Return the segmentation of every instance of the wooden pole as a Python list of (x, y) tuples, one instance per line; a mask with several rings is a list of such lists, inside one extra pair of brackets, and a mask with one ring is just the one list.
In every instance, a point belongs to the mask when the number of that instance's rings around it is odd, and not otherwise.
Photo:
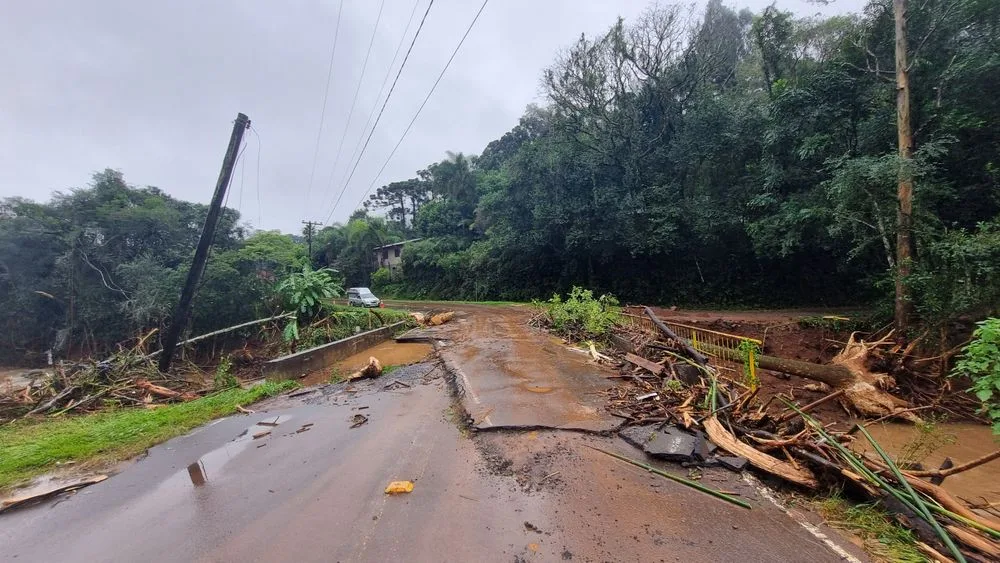
[(240, 112), (236, 119), (217, 183), (196, 252), (171, 323), (165, 334), (163, 349), (158, 365), (159, 371), (164, 372), (168, 371), (179, 336), (186, 322), (194, 295), (208, 259), (208, 255), (221, 213), (224, 197), (230, 181), (244, 133), (250, 124), (249, 118)]
[(910, 118), (910, 96), (907, 29), (907, 0), (893, 0), (895, 27), (895, 57), (897, 92), (897, 120), (899, 164), (897, 194), (898, 203), (897, 216), (897, 236), (894, 322), (897, 334), (901, 336), (905, 334), (913, 308), (910, 297), (907, 279), (911, 274), (913, 257), (912, 221), (913, 195), (913, 181), (911, 165), (914, 144)]
[(308, 252), (308, 259), (311, 265), (312, 259), (312, 241), (315, 227), (324, 225), (320, 222), (308, 221), (302, 221), (302, 223), (306, 225), (306, 232)]

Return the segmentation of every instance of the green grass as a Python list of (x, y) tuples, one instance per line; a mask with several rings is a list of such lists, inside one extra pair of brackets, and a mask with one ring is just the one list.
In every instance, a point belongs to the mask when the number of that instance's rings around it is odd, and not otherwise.
[(914, 534), (894, 521), (885, 511), (875, 504), (854, 504), (836, 495), (815, 503), (829, 525), (848, 531), (858, 536), (864, 543), (866, 551), (876, 560), (909, 563), (926, 562), (930, 560), (916, 547), (916, 538)]
[(57, 462), (97, 463), (121, 461), (139, 454), (156, 444), (182, 434), (213, 419), (233, 413), (238, 405), (247, 405), (297, 386), (294, 382), (265, 382), (249, 389), (231, 389), (185, 403), (173, 404), (154, 409), (124, 409), (64, 418), (50, 418), (20, 421), (0, 427), (0, 491), (20, 484), (55, 467)]

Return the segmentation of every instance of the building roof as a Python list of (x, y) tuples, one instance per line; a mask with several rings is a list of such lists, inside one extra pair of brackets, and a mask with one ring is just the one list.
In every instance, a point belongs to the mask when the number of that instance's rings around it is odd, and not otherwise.
[(413, 238), (415, 239), (410, 239), (377, 247), (372, 250), (377, 250), (389, 248), (404, 245), (408, 243), (414, 242), (422, 240), (422, 238)]

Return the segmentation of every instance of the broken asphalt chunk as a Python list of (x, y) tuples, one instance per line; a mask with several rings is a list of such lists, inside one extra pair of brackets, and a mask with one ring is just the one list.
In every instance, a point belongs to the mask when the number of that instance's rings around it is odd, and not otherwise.
[(746, 466), (748, 462), (746, 458), (739, 456), (717, 456), (717, 460), (721, 466), (736, 472), (742, 471)]

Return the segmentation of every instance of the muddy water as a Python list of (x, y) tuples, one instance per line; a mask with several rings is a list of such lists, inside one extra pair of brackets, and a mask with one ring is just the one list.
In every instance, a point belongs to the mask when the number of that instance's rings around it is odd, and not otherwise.
[(326, 383), (334, 375), (346, 376), (363, 368), (367, 365), (370, 357), (376, 357), (383, 367), (398, 365), (406, 365), (418, 362), (427, 356), (433, 351), (433, 347), (429, 344), (421, 342), (398, 343), (392, 340), (388, 340), (341, 360), (329, 368), (311, 373), (299, 382), (305, 386)]
[[(947, 456), (957, 465), (973, 460), (1000, 448), (1000, 442), (993, 435), (989, 426), (964, 423), (948, 423), (938, 425), (938, 431), (954, 436), (954, 442), (940, 447), (921, 462), (928, 469), (937, 469)], [(956, 496), (975, 502), (981, 502), (984, 497), (990, 502), (1000, 502), (1000, 460), (995, 460), (978, 467), (946, 478), (943, 483), (944, 488)], [(881, 446), (892, 455), (896, 454), (919, 435), (919, 430), (912, 425), (898, 424), (880, 424), (868, 429)]]

